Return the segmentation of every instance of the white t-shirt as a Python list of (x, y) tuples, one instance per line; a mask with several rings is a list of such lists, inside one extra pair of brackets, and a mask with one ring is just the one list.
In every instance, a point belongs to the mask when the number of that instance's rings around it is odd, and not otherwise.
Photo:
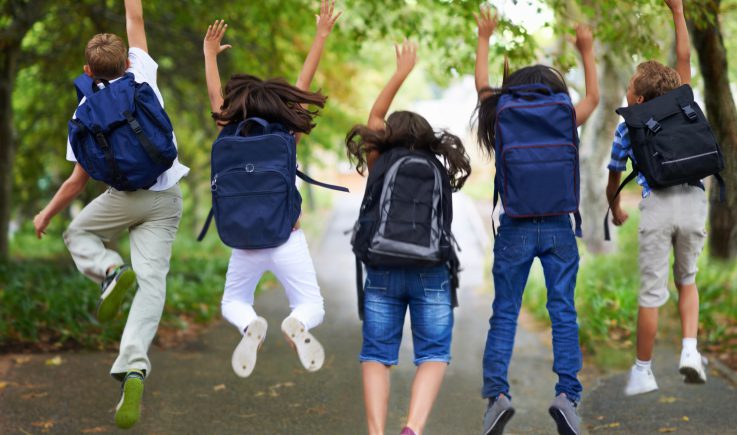
[[(131, 47), (129, 50), (129, 56), (130, 66), (127, 71), (133, 73), (136, 82), (141, 83), (145, 82), (150, 85), (162, 106), (164, 108), (164, 102), (156, 83), (158, 65), (149, 54), (139, 48)], [(152, 191), (163, 191), (172, 187), (183, 177), (189, 173), (189, 168), (181, 164), (177, 157), (173, 163), (172, 167), (159, 176), (155, 184), (148, 189)], [(77, 162), (68, 139), (66, 157), (68, 161)], [(176, 136), (173, 136), (173, 143), (177, 146)], [(81, 98), (80, 105), (85, 101), (85, 98)], [(73, 116), (76, 119), (76, 110)]]

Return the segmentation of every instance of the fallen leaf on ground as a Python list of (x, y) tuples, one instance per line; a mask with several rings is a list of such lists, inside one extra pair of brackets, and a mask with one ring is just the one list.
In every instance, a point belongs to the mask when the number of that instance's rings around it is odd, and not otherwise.
[(687, 422), (691, 420), (690, 419), (688, 416), (684, 416), (683, 415), (682, 420)]
[(8, 382), (2, 381), (0, 381), (0, 390), (1, 390), (5, 388), (9, 385)]
[(54, 420), (49, 420), (45, 421), (33, 422), (30, 424), (35, 427), (39, 427), (43, 429), (43, 432), (48, 432), (49, 430), (50, 429), (54, 427)]
[(226, 389), (226, 388), (225, 384), (217, 384), (219, 385), (215, 385), (213, 388), (214, 391), (221, 391)]
[(27, 400), (44, 397), (48, 396), (48, 392), (36, 392), (32, 393), (28, 393), (20, 396), (23, 400)]
[(659, 398), (659, 402), (661, 403), (670, 404), (676, 402), (678, 399), (676, 397), (670, 396), (662, 396)]
[(677, 431), (677, 428), (675, 427), (662, 427), (658, 429), (658, 432), (663, 433), (669, 433)]
[(13, 360), (16, 364), (21, 365), (27, 363), (31, 361), (31, 357), (27, 356), (19, 356), (21, 357), (17, 357), (13, 358)]
[(45, 364), (48, 366), (58, 366), (62, 364), (63, 362), (63, 358), (62, 360), (61, 356), (56, 356), (56, 357), (46, 360)]
[(317, 406), (312, 408), (308, 408), (307, 411), (308, 415), (313, 413), (318, 415), (321, 416), (327, 413), (327, 407), (324, 405), (319, 405)]
[(105, 427), (100, 426), (92, 428), (84, 429), (80, 432), (85, 433), (102, 433), (109, 432), (109, 429)]
[(614, 422), (609, 424), (606, 426), (610, 428), (615, 428), (620, 427), (621, 424), (618, 422)]
[(256, 397), (260, 397), (266, 395), (264, 394), (267, 394), (262, 391), (257, 391), (259, 392), (256, 392), (254, 396)]

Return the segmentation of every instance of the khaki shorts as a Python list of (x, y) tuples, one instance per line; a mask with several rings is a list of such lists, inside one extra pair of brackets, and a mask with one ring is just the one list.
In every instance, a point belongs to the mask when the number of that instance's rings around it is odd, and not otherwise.
[(693, 284), (698, 270), (697, 265), (698, 258), (703, 249), (706, 237), (707, 196), (701, 188), (684, 184), (662, 189), (652, 190), (649, 196), (642, 199), (639, 206), (641, 213), (639, 228), (639, 264), (641, 281), (639, 299), (639, 305), (643, 307), (660, 307), (669, 299), (668, 285), (670, 252), (673, 247), (675, 260), (673, 266), (674, 280), (677, 285)]

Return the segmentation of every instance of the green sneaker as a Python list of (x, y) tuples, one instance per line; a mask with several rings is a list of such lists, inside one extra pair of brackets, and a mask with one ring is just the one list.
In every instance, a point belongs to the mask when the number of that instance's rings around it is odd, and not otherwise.
[(136, 274), (128, 265), (124, 265), (117, 268), (106, 277), (101, 286), (102, 292), (97, 308), (97, 319), (101, 322), (107, 322), (113, 319), (117, 315), (126, 293), (136, 285)]
[(140, 419), (140, 408), (144, 385), (144, 375), (142, 371), (128, 371), (122, 385), (121, 398), (116, 408), (115, 421), (116, 425), (122, 429), (127, 429), (132, 427)]

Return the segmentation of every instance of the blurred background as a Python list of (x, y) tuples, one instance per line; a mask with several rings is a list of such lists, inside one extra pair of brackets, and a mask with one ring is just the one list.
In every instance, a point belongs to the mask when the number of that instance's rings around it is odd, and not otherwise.
[[(0, 309), (0, 352), (43, 350), (114, 348), (125, 319), (103, 329), (93, 317), (97, 287), (77, 272), (60, 236), (74, 215), (106, 187), (93, 181), (72, 207), (55, 218), (42, 241), (34, 238), (32, 220), (73, 169), (65, 159), (67, 123), (76, 104), (72, 80), (83, 71), (85, 42), (97, 32), (126, 33), (122, 0), (1, 0), (0, 5)], [(502, 19), (491, 46), (491, 84), (500, 86), (503, 58), (508, 55), (513, 69), (537, 62), (554, 65), (564, 71), (575, 102), (585, 90), (578, 55), (569, 40), (576, 22), (588, 22), (594, 29), (601, 90), (601, 105), (581, 131), (582, 212), (586, 237), (579, 243), (584, 252), (577, 294), (582, 343), (589, 355), (603, 366), (627, 364), (631, 361), (637, 305), (637, 206), (639, 191), (635, 186), (624, 193), (632, 219), (618, 231), (614, 242), (604, 243), (602, 224), (607, 207), (604, 192), (613, 131), (619, 120), (614, 110), (623, 104), (627, 84), (637, 64), (645, 58), (674, 63), (673, 23), (668, 9), (661, 0), (494, 0)], [(263, 77), (281, 76), (294, 82), (314, 36), (317, 0), (271, 0), (228, 2), (190, 0), (185, 2), (143, 1), (150, 53), (159, 64), (158, 83), (177, 134), (181, 162), (192, 169), (183, 181), (184, 213), (174, 250), (165, 316), (157, 343), (178, 342), (219, 318), (219, 304), (229, 252), (213, 230), (202, 244), (194, 240), (210, 208), (209, 175), (210, 147), (217, 133), (209, 113), (201, 45), (207, 26), (216, 19), (225, 19), (230, 26), (224, 42), (234, 46), (219, 58), (223, 84), (233, 73), (248, 73)], [(477, 99), (473, 83), (476, 25), (472, 15), (481, 2), (456, 0), (339, 0), (336, 8), (345, 11), (328, 40), (312, 89), (320, 89), (330, 97), (316, 128), (298, 147), (301, 167), (318, 178), (347, 184), (362, 193), (362, 180), (348, 164), (344, 152), (344, 135), (354, 124), (365, 122), (373, 100), (394, 70), (394, 44), (406, 37), (419, 42), (419, 63), (398, 96), (392, 108), (419, 111), (438, 129), (446, 128), (461, 136), (473, 158), (474, 172), (464, 191), (475, 203), (485, 222), (490, 220), (494, 162), (479, 153), (472, 120)], [(702, 346), (723, 363), (737, 369), (737, 113), (733, 96), (737, 88), (737, 0), (691, 0), (685, 2), (692, 44), (693, 86), (726, 156), (727, 203), (717, 203), (711, 191), (708, 246), (700, 261)], [(332, 209), (332, 195), (303, 185), (305, 227), (319, 239)], [(526, 293), (526, 306), (533, 316), (545, 322), (545, 290), (540, 271), (535, 272)], [(665, 308), (664, 328), (677, 328), (677, 309), (673, 302)], [(128, 242), (124, 236), (116, 244), (125, 254)], [(273, 279), (264, 279), (263, 286), (273, 285)], [(491, 292), (487, 269), (486, 292)]]

